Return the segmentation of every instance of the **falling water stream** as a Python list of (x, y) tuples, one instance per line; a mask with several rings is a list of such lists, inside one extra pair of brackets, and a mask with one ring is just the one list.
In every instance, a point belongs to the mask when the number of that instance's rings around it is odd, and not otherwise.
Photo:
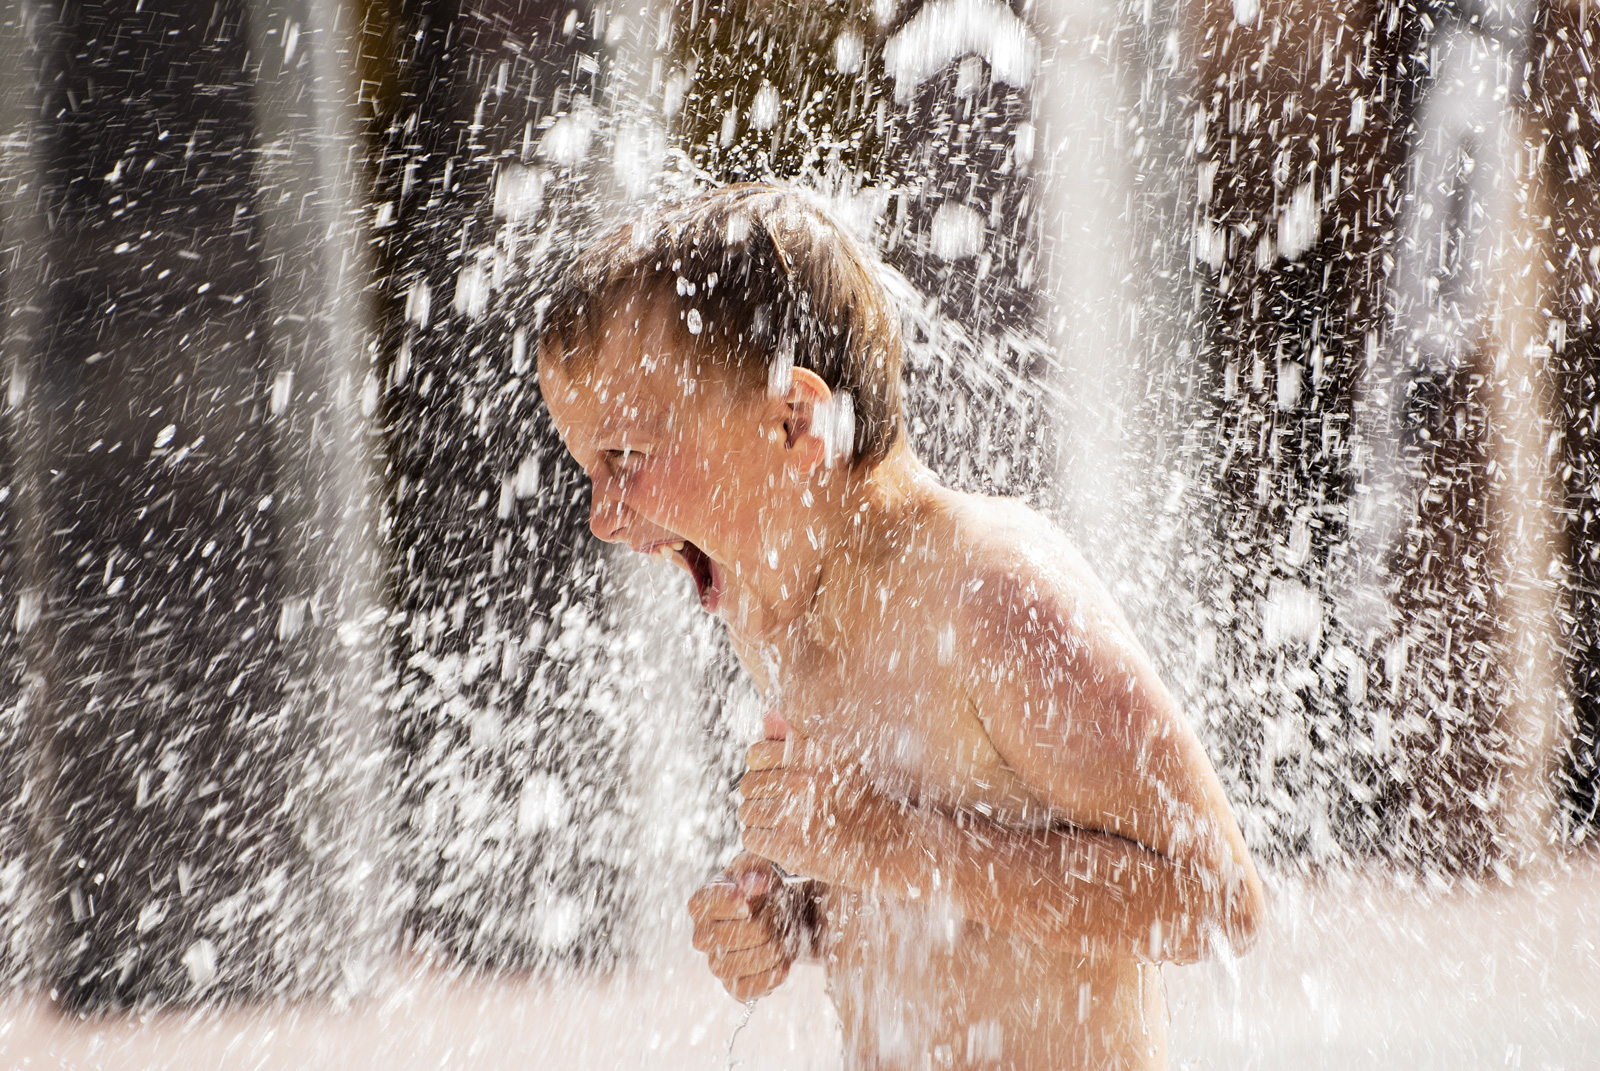
[(953, 487), (1021, 498), (1061, 524), (1107, 583), (1205, 744), (1269, 886), (1271, 917), (1256, 948), (1164, 970), (1174, 1068), (1580, 1068), (1600, 1062), (1600, 386), (1600, 100), (1596, 8), (1574, 2), (939, 0), (545, 2), (541, 0), (3, 0), (0, 4), (0, 964), (0, 1062), (17, 1067), (841, 1067), (840, 1024), (813, 966), (747, 1009), (724, 994), (689, 945), (685, 899), (736, 850), (732, 793), (761, 708), (724, 639), (677, 573), (589, 538), (587, 481), (561, 448), (539, 395), (535, 352), (552, 285), (586, 239), (661, 200), (712, 184), (771, 179), (806, 188), (875, 253), (906, 334), (907, 431), (921, 456)]

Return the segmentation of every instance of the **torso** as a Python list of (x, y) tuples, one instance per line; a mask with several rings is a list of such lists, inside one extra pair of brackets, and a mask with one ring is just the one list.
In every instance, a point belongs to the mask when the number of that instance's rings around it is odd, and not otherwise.
[(1007, 824), (1030, 825), (1046, 821), (1041, 808), (994, 748), (961, 681), (940, 671), (941, 645), (948, 649), (962, 641), (948, 625), (940, 625), (926, 604), (906, 596), (896, 584), (883, 614), (847, 653), (819, 643), (800, 643), (793, 651), (779, 689), (781, 711), (797, 733), (869, 776), (883, 793), (948, 813), (964, 809)]
[(954, 919), (935, 895), (920, 903), (889, 903), (835, 890), (828, 899), (830, 946), (826, 961), (828, 991), (843, 1024), (847, 1067), (854, 1071), (919, 1071), (927, 1067), (1022, 1071), (1149, 1071), (1166, 1068), (1166, 1011), (1158, 967), (1126, 959), (1090, 963), (1073, 953), (1047, 950), (1028, 940)]
[[(952, 623), (971, 565), (950, 558), (968, 551), (961, 531), (977, 501), (946, 491), (943, 502), (906, 520), (909, 538), (879, 537), (867, 543), (883, 549), (860, 573), (853, 589), (822, 606), (823, 621), (795, 630), (779, 656), (767, 688), (793, 730), (840, 763), (855, 766), (884, 794), (946, 814), (965, 813), (1012, 828), (1043, 829), (1051, 819), (1029, 788), (1007, 765), (985, 731), (970, 682), (956, 669), (962, 637)], [(850, 1066), (875, 1069), (941, 1067), (1005, 1068), (1164, 1067), (1165, 1013), (1156, 969), (1127, 958), (1089, 960), (954, 918), (932, 890), (922, 901), (889, 903), (836, 889), (829, 900), (829, 988), (845, 1026)], [(981, 500), (987, 527), (1008, 510), (1024, 525), (1032, 515), (1019, 504)]]

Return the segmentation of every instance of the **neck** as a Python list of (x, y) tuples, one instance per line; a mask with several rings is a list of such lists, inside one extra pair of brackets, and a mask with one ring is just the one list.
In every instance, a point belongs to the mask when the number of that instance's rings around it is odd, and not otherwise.
[(798, 629), (810, 620), (830, 590), (845, 582), (860, 566), (870, 532), (881, 532), (898, 518), (908, 503), (933, 480), (931, 474), (902, 439), (883, 461), (864, 469), (836, 469), (810, 482), (811, 504), (793, 513), (787, 529), (768, 532), (770, 545), (783, 547), (779, 569), (760, 571), (755, 583), (742, 586), (740, 596), (747, 603), (729, 616), (729, 626), (740, 640), (786, 648)]

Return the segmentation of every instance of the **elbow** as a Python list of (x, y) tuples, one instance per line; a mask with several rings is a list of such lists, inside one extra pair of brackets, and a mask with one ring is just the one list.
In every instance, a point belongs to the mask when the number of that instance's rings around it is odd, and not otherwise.
[(1161, 959), (1179, 966), (1195, 964), (1217, 950), (1235, 956), (1242, 954), (1253, 946), (1266, 918), (1266, 902), (1263, 887), (1253, 867), (1247, 861), (1243, 867), (1230, 866), (1201, 885), (1198, 895), (1185, 896), (1186, 908), (1168, 929), (1173, 938), (1163, 943)]
[(1267, 908), (1263, 886), (1253, 866), (1247, 860), (1243, 865), (1230, 867), (1220, 883), (1220, 895), (1208, 931), (1207, 944), (1234, 956), (1243, 954), (1253, 947), (1266, 918)]
[(1214, 913), (1208, 911), (1184, 916), (1176, 921), (1171, 930), (1172, 938), (1165, 942), (1160, 960), (1178, 966), (1187, 966), (1203, 961), (1216, 946), (1218, 937), (1221, 931)]
[(1229, 947), (1234, 954), (1241, 954), (1253, 946), (1265, 921), (1267, 908), (1263, 886), (1253, 865), (1246, 861), (1241, 872), (1230, 883), (1224, 898), (1222, 917), (1222, 930)]

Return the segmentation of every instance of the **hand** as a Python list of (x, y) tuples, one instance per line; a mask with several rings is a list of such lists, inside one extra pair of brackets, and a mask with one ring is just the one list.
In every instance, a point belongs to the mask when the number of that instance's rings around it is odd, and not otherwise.
[(688, 907), (694, 926), (693, 947), (706, 954), (711, 971), (735, 1000), (748, 1001), (767, 995), (785, 980), (796, 956), (795, 920), (789, 918), (781, 877), (771, 862), (747, 852), (736, 857), (729, 867), (691, 896)]
[(867, 888), (885, 856), (906, 844), (907, 823), (900, 807), (881, 796), (863, 776), (850, 768), (822, 764), (813, 744), (792, 735), (785, 739), (756, 742), (746, 753), (747, 770), (739, 785), (741, 800), (738, 813), (745, 850), (773, 860), (790, 873), (802, 874), (857, 891)]

